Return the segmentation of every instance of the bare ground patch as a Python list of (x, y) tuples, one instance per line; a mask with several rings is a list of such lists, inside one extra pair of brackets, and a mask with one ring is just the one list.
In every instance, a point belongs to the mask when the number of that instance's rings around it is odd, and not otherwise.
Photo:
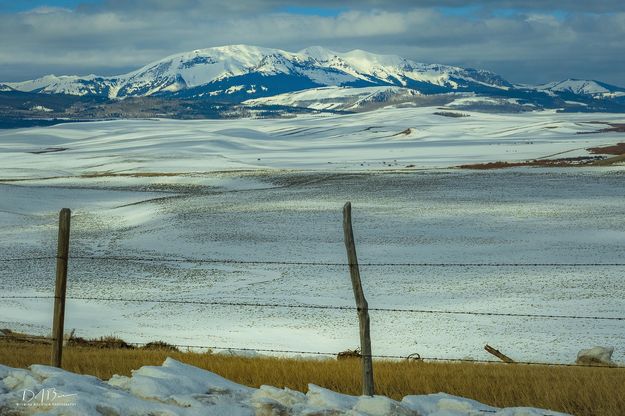
[(625, 154), (625, 143), (621, 142), (611, 146), (595, 147), (590, 148), (586, 149), (592, 154), (613, 155), (621, 155)]
[(497, 161), (493, 162), (472, 164), (467, 164), (458, 166), (459, 168), (464, 169), (482, 170), (497, 169), (525, 166), (550, 167), (588, 166), (595, 166), (600, 162), (604, 162), (610, 159), (600, 156), (581, 156), (579, 157), (552, 159), (538, 159), (516, 162)]
[(60, 152), (68, 150), (68, 148), (58, 147), (49, 147), (51, 148), (47, 148), (35, 151), (28, 152), (28, 153), (35, 154), (40, 154), (53, 153)]

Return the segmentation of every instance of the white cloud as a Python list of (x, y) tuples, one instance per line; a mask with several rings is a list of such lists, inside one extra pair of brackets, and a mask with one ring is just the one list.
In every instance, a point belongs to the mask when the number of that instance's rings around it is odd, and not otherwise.
[(25, 14), (44, 14), (63, 13), (72, 12), (72, 10), (67, 8), (55, 7), (45, 6), (41, 6), (29, 10), (25, 12), (22, 13)]
[(112, 0), (104, 8), (80, 7), (73, 11), (58, 8), (41, 11), (0, 15), (0, 57), (3, 63), (0, 69), (0, 80), (18, 80), (50, 73), (96, 73), (107, 75), (124, 72), (177, 52), (232, 43), (245, 43), (294, 50), (317, 44), (340, 50), (363, 49), (379, 53), (396, 53), (419, 61), (481, 67), (495, 71), (515, 82), (540, 82), (572, 76), (594, 78), (625, 86), (625, 76), (622, 72), (625, 48), (625, 13), (596, 14), (576, 13), (556, 14), (538, 10), (512, 13), (503, 17), (488, 13), (468, 16), (446, 14), (438, 9), (402, 6), (401, 2), (388, 9), (379, 1), (376, 9), (354, 8), (334, 16), (322, 16), (286, 13), (278, 0), (260, 3), (246, 2), (252, 12), (242, 12), (240, 2), (219, 3), (197, 0), (177, 0), (175, 8), (170, 1), (150, 0), (131, 2)]

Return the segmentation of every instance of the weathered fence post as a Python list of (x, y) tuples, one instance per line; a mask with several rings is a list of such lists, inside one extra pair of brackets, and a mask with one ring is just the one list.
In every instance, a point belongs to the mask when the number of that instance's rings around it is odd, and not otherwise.
[(344, 206), (343, 211), (343, 226), (345, 243), (349, 265), (351, 280), (358, 312), (360, 332), (360, 338), (362, 361), (363, 395), (374, 396), (374, 385), (370, 331), (370, 321), (368, 311), (368, 304), (365, 298), (361, 282), (352, 227), (351, 214), (351, 203), (347, 202)]
[(495, 356), (501, 360), (506, 363), (516, 363), (512, 359), (507, 356), (496, 349), (487, 344), (486, 344), (484, 348), (485, 350)]
[(64, 208), (60, 211), (59, 218), (58, 245), (57, 252), (56, 277), (52, 338), (52, 348), (51, 365), (60, 368), (62, 365), (62, 355), (64, 328), (64, 322), (66, 291), (69, 250), (71, 212), (69, 208)]

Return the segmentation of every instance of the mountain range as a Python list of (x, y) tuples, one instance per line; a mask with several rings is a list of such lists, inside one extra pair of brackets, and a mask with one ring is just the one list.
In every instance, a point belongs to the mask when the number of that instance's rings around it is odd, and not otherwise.
[(511, 83), (491, 71), (436, 64), (420, 63), (394, 55), (379, 55), (360, 50), (341, 53), (318, 47), (310, 47), (295, 53), (282, 50), (243, 45), (231, 45), (191, 51), (170, 56), (123, 75), (113, 76), (60, 76), (50, 75), (29, 81), (0, 83), (0, 96), (27, 94), (31, 99), (34, 94), (57, 95), (110, 102), (135, 98), (155, 98), (162, 100), (200, 101), (206, 103), (221, 103), (240, 108), (265, 108), (286, 107), (322, 111), (360, 111), (377, 107), (386, 103), (411, 103), (415, 105), (443, 105), (456, 103), (455, 107), (491, 111), (524, 111), (553, 108), (563, 111), (582, 111), (625, 112), (625, 89), (594, 80), (568, 80), (540, 85), (523, 85)]

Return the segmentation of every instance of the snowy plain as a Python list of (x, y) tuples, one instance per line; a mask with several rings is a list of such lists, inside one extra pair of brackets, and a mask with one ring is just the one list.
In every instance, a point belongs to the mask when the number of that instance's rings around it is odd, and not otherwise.
[[(277, 120), (214, 120), (198, 121), (144, 120), (65, 124), (52, 127), (0, 131), (0, 248), (3, 258), (54, 256), (58, 209), (69, 206), (73, 211), (71, 255), (106, 257), (124, 256), (178, 259), (345, 263), (340, 210), (348, 199), (353, 205), (355, 234), (361, 263), (615, 263), (620, 258), (625, 237), (624, 168), (520, 168), (498, 171), (470, 171), (453, 168), (459, 164), (587, 154), (587, 147), (613, 144), (623, 139), (620, 133), (586, 134), (623, 121), (623, 115), (538, 113), (498, 114), (467, 113), (469, 117), (438, 117), (434, 108), (388, 108), (375, 112), (347, 115), (319, 115)], [(620, 316), (624, 308), (623, 267), (362, 266), (363, 283), (370, 307), (559, 315)], [(65, 326), (83, 337), (115, 335), (137, 343), (157, 340), (184, 345), (335, 353), (359, 345), (355, 311), (139, 302), (69, 300)], [(195, 261), (136, 261), (71, 259), (67, 296), (116, 298), (350, 306), (354, 301), (346, 265), (239, 264)], [(622, 321), (531, 318), (389, 312), (374, 312), (372, 316), (373, 354), (406, 355), (417, 352), (426, 357), (491, 359), (482, 347), (488, 342), (519, 361), (573, 362), (578, 350), (596, 345), (616, 346), (614, 361), (625, 361)], [(54, 259), (5, 262), (0, 273), (0, 293), (12, 296), (48, 296), (53, 293)], [(51, 299), (1, 300), (0, 326), (40, 334), (49, 333)]]
[[(0, 131), (0, 143), (3, 158), (2, 179), (32, 178), (57, 178), (66, 184), (68, 177), (107, 173), (184, 173), (193, 174), (223, 170), (262, 169), (330, 170), (341, 171), (393, 169), (413, 165), (417, 168), (439, 168), (498, 160), (519, 161), (561, 153), (561, 157), (578, 156), (586, 147), (612, 143), (623, 136), (619, 133), (585, 134), (607, 127), (607, 123), (623, 123), (623, 115), (587, 113), (561, 114), (552, 111), (506, 114), (465, 113), (470, 117), (446, 117), (433, 114), (442, 110), (429, 107), (415, 108), (387, 108), (377, 111), (355, 114), (336, 115), (324, 113), (287, 119), (187, 120), (138, 120), (64, 124), (51, 127)], [(31, 154), (47, 150), (58, 153)], [(180, 182), (185, 179), (175, 178), (168, 180)], [(196, 183), (197, 179), (186, 182)]]

